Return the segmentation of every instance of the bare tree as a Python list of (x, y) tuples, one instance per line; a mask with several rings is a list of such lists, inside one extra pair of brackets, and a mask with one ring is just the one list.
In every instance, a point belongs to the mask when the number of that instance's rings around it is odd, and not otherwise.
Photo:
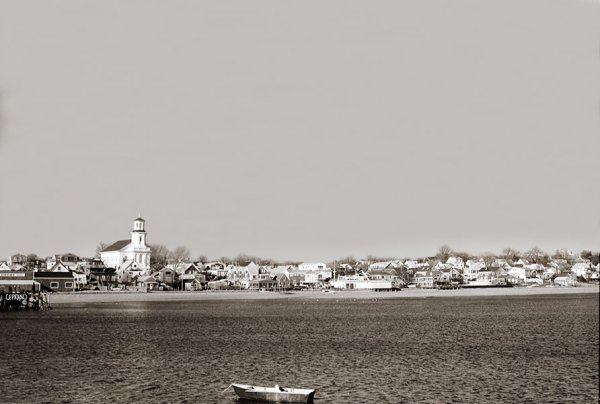
[(591, 264), (595, 266), (599, 264), (600, 258), (600, 253), (598, 252), (593, 252), (589, 250), (582, 250), (579, 256), (583, 259), (588, 260), (592, 263)]
[(233, 260), (225, 256), (222, 257), (217, 260), (227, 265), (228, 264), (232, 264), (233, 262)]
[(173, 261), (177, 263), (183, 262), (190, 261), (190, 252), (188, 248), (184, 246), (178, 246), (169, 253), (168, 258), (168, 259)]
[(487, 267), (491, 267), (496, 258), (496, 257), (493, 253), (489, 252), (485, 252), (485, 253), (480, 254), (480, 256), (483, 260), (486, 266)]
[(27, 263), (28, 262), (32, 262), (37, 261), (42, 259), (35, 253), (31, 253), (26, 256)]
[(518, 250), (510, 248), (506, 248), (502, 250), (501, 257), (507, 260), (509, 260), (513, 261), (517, 260), (521, 257), (521, 253)]
[(569, 252), (568, 250), (563, 248), (564, 249), (557, 249), (553, 255), (552, 256), (553, 259), (570, 259), (574, 258)]
[(385, 257), (370, 255), (369, 254), (366, 258), (367, 261), (372, 262), (382, 262), (393, 261), (397, 259), (394, 257)]
[(301, 264), (301, 262), (299, 261), (288, 260), (286, 261), (280, 262), (279, 265), (288, 265), (297, 266)]
[(196, 258), (196, 262), (199, 262), (204, 263), (208, 262), (208, 257), (205, 255), (200, 255)]
[(339, 260), (335, 260), (339, 263), (342, 264), (354, 265), (357, 261), (354, 257), (355, 256), (348, 256)]
[(526, 259), (533, 263), (546, 263), (548, 259), (548, 255), (537, 246), (534, 246), (534, 247), (524, 253)]
[(104, 242), (100, 242), (97, 246), (96, 249), (96, 256), (99, 256), (100, 252), (107, 248), (109, 245), (109, 244)]
[(246, 266), (252, 262), (254, 260), (248, 255), (243, 253), (239, 253), (234, 260), (235, 264), (239, 266)]
[(462, 258), (464, 262), (465, 262), (473, 257), (472, 255), (466, 252), (453, 252), (452, 255)]
[(439, 260), (445, 263), (448, 259), (454, 252), (453, 252), (452, 248), (447, 245), (442, 245), (438, 250), (438, 252), (436, 256)]
[(156, 267), (161, 267), (167, 264), (167, 258), (170, 253), (169, 249), (165, 246), (161, 244), (152, 244), (148, 246), (151, 248), (151, 266)]

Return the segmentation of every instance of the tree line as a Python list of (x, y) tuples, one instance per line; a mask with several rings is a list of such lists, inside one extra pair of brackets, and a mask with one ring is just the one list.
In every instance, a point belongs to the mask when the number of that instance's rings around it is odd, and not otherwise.
[[(537, 246), (531, 248), (523, 252), (509, 247), (505, 248), (498, 254), (488, 252), (477, 255), (473, 255), (466, 252), (457, 251), (446, 245), (442, 245), (434, 256), (418, 257), (418, 261), (436, 261), (446, 262), (450, 256), (460, 257), (465, 262), (470, 259), (483, 259), (486, 265), (490, 266), (496, 259), (504, 259), (513, 263), (521, 259), (525, 259), (531, 263), (538, 263), (546, 265), (553, 259), (570, 260), (575, 258), (564, 249), (557, 250), (552, 254), (547, 253)], [(151, 260), (152, 268), (161, 267), (169, 264), (185, 262), (200, 262), (204, 263), (214, 261), (241, 266), (245, 266), (252, 262), (261, 265), (277, 266), (282, 265), (297, 265), (302, 262), (289, 260), (283, 261), (242, 253), (232, 258), (224, 256), (210, 260), (206, 255), (199, 255), (192, 260), (190, 250), (185, 246), (178, 246), (172, 249), (162, 244), (148, 244), (152, 251)], [(327, 263), (331, 268), (345, 264), (360, 268), (364, 265), (368, 269), (368, 263), (413, 259), (409, 257), (398, 257), (369, 255), (362, 259), (358, 259), (351, 255), (333, 260)], [(590, 250), (582, 250), (579, 255), (580, 258), (588, 260), (595, 266), (600, 262), (600, 252), (594, 252)], [(101, 241), (96, 248), (96, 256), (110, 245)], [(28, 262), (42, 260), (37, 254), (31, 253), (27, 255)]]

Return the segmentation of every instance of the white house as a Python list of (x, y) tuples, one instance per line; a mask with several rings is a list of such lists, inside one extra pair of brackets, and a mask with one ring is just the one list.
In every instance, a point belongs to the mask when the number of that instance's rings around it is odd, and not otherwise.
[(51, 267), (49, 269), (50, 272), (68, 272), (71, 270), (66, 265), (59, 260), (60, 261), (56, 261), (54, 265)]
[(322, 283), (326, 280), (331, 278), (331, 272), (328, 270), (321, 270), (319, 271), (304, 271), (304, 280), (302, 283), (306, 285), (316, 285)]
[(562, 272), (557, 274), (557, 275), (554, 279), (554, 283), (555, 285), (564, 286), (572, 286), (576, 284), (576, 276), (574, 273), (568, 272)]
[(486, 268), (485, 262), (482, 258), (478, 260), (467, 260), (466, 266), (464, 269), (463, 274), (465, 281), (477, 280), (479, 271)]
[(134, 220), (133, 230), (131, 232), (131, 238), (127, 240), (121, 240), (114, 243), (100, 252), (100, 258), (107, 268), (114, 268), (118, 270), (126, 262), (128, 267), (133, 267), (140, 272), (147, 273), (150, 268), (151, 249), (146, 244), (145, 220), (139, 217)]
[(465, 268), (465, 264), (462, 258), (456, 256), (452, 256), (447, 259), (446, 264), (451, 266), (451, 268), (456, 269), (462, 270)]
[(587, 261), (589, 262), (578, 262), (574, 264), (571, 268), (571, 272), (575, 274), (578, 278), (579, 277), (587, 278), (590, 274), (591, 276), (592, 268), (591, 262)]
[(439, 278), (440, 272), (436, 270), (420, 270), (415, 273), (414, 282), (417, 287), (424, 288), (433, 288), (435, 283)]
[(70, 253), (65, 254), (56, 254), (47, 258), (46, 263), (47, 270), (54, 272), (57, 272), (51, 269), (58, 263), (62, 263), (68, 270), (74, 270), (78, 263), (81, 259), (77, 255)]
[(83, 273), (71, 272), (73, 276), (76, 287), (76, 289), (78, 289), (86, 285), (87, 283), (87, 276)]
[(397, 262), (393, 261), (385, 261), (383, 262), (377, 262), (370, 264), (369, 265), (368, 269), (371, 270), (379, 269), (398, 268), (399, 264)]
[(384, 290), (386, 291), (393, 290), (394, 286), (393, 281), (382, 279), (372, 280), (367, 274), (362, 273), (350, 276), (342, 276), (337, 280), (330, 282), (334, 289), (344, 289), (367, 290)]
[(310, 271), (319, 271), (326, 270), (328, 266), (324, 263), (320, 262), (318, 263), (303, 263), (297, 266), (299, 270)]
[(404, 265), (407, 269), (412, 270), (416, 270), (422, 268), (427, 268), (429, 267), (429, 263), (425, 262), (421, 262), (414, 260), (405, 260)]
[(508, 273), (512, 278), (524, 281), (528, 278), (527, 274), (528, 270), (526, 268), (520, 267), (510, 267), (512, 268), (508, 269)]

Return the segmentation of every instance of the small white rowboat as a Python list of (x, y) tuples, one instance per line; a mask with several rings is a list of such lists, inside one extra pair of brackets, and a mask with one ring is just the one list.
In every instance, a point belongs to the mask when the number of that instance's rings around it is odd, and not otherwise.
[(315, 390), (309, 389), (287, 388), (282, 388), (277, 385), (274, 387), (264, 387), (240, 384), (231, 384), (225, 391), (231, 387), (240, 398), (247, 400), (269, 402), (292, 403), (313, 403), (315, 392)]

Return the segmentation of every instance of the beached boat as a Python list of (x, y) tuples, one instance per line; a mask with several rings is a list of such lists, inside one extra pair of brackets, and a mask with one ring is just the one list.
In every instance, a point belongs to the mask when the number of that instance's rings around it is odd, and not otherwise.
[(241, 398), (247, 400), (267, 402), (292, 403), (313, 403), (315, 392), (315, 390), (310, 389), (284, 388), (277, 385), (274, 387), (266, 387), (238, 384), (231, 384), (226, 390), (232, 387), (237, 395)]

